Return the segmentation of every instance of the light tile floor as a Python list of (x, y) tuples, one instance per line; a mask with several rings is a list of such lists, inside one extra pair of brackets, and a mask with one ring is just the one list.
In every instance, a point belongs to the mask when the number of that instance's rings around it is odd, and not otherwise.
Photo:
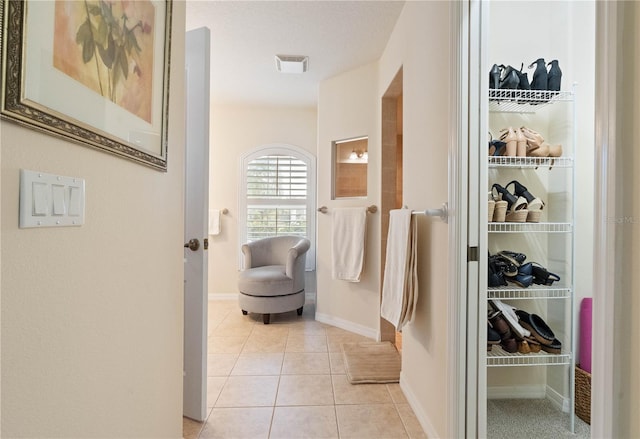
[(311, 438), (365, 438), (370, 439), (427, 438), (398, 384), (367, 384), (351, 385), (346, 378), (341, 350), (341, 343), (370, 340), (362, 336), (314, 321), (314, 304), (305, 305), (303, 315), (299, 316), (294, 312), (272, 315), (270, 325), (263, 325), (261, 315), (242, 316), (236, 301), (211, 301), (209, 305), (208, 376), (208, 419), (203, 423), (184, 418), (183, 431), (185, 439), (206, 439), (277, 438), (288, 439)]

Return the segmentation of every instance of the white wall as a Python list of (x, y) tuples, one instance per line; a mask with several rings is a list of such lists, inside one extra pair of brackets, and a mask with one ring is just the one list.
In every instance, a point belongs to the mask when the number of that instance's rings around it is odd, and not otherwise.
[[(355, 283), (332, 279), (331, 262), (331, 239), (332, 209), (338, 207), (350, 207), (380, 205), (380, 100), (377, 96), (377, 63), (366, 65), (324, 81), (320, 84), (318, 111), (318, 205), (329, 207), (328, 214), (318, 214), (317, 300), (316, 319), (371, 337), (377, 337), (379, 322), (380, 255), (380, 214), (367, 214), (367, 228), (365, 242), (365, 266), (360, 282)], [(332, 155), (331, 150), (333, 141), (359, 137), (368, 135), (368, 178), (367, 197), (332, 200), (331, 165)]]
[(237, 279), (239, 267), (240, 244), (238, 240), (240, 177), (242, 155), (259, 146), (274, 144), (294, 145), (315, 155), (317, 139), (317, 114), (315, 108), (263, 107), (213, 105), (211, 113), (210, 187), (209, 203), (211, 208), (229, 208), (229, 213), (221, 218), (221, 235), (209, 236), (209, 295), (220, 295), (237, 294)]
[[(183, 226), (182, 206), (184, 131), (184, 2), (174, 2), (168, 169), (165, 174), (123, 159), (2, 121), (1, 127), (2, 201), (1, 286), (2, 360), (2, 437), (182, 438)], [(18, 183), (20, 168), (85, 178), (86, 182), (86, 222), (81, 228), (18, 229)]]

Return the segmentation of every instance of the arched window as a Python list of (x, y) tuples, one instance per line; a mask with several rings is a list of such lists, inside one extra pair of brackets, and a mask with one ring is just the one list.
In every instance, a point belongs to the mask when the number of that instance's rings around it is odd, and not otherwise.
[(311, 248), (307, 256), (307, 269), (312, 271), (315, 267), (315, 158), (302, 149), (288, 145), (271, 145), (258, 148), (242, 158), (242, 185), (241, 208), (243, 223), (240, 229), (240, 242), (249, 242), (266, 237), (282, 235), (295, 235), (307, 237), (311, 242)]

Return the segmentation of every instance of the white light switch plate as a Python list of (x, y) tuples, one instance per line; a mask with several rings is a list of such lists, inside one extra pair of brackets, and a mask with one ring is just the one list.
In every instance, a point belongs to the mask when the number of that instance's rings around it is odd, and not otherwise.
[(20, 209), (19, 228), (78, 226), (84, 224), (85, 190), (85, 182), (82, 178), (61, 176), (22, 169), (20, 173)]

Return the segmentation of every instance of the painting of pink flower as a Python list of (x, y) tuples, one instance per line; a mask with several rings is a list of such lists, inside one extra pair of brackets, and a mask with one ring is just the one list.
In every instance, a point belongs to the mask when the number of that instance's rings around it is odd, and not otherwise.
[(148, 0), (118, 0), (114, 1), (64, 0), (55, 3), (53, 54), (53, 64), (55, 68), (107, 99), (151, 124), (152, 118), (152, 104), (154, 52), (155, 6)]

